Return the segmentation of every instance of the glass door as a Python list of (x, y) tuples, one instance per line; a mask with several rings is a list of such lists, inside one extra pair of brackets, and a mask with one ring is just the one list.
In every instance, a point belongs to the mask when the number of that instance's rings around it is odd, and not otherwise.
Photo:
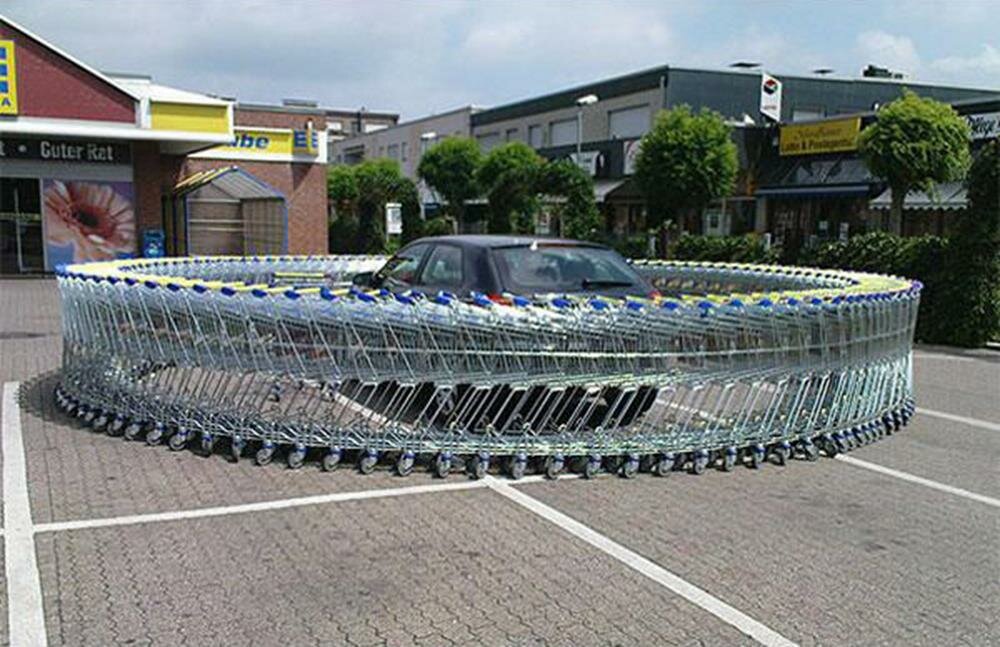
[(38, 273), (45, 271), (44, 241), (42, 227), (39, 180), (30, 178), (0, 178), (0, 274)]

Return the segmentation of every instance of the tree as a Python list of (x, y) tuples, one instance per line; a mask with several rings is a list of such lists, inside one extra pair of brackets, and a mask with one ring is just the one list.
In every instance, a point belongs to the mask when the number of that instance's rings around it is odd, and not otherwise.
[(477, 180), (485, 191), (489, 204), (489, 232), (494, 233), (532, 233), (534, 213), (537, 209), (536, 186), (539, 172), (544, 160), (529, 146), (521, 142), (511, 142), (493, 149), (484, 159), (477, 173)]
[(357, 208), (359, 231), (359, 247), (362, 252), (373, 254), (383, 253), (385, 246), (385, 203), (397, 200), (402, 186), (405, 179), (397, 162), (390, 159), (377, 159), (362, 162), (353, 168), (358, 188)]
[(871, 172), (888, 183), (891, 190), (890, 231), (896, 234), (902, 234), (903, 205), (906, 195), (913, 190), (920, 189), (932, 194), (934, 183), (958, 180), (963, 177), (970, 164), (968, 124), (948, 105), (929, 98), (923, 98), (905, 89), (902, 97), (879, 109), (876, 122), (861, 132), (858, 142), (860, 154)]
[(968, 185), (968, 208), (959, 214), (955, 232), (951, 237), (945, 262), (947, 283), (946, 308), (948, 314), (947, 339), (952, 343), (969, 347), (982, 346), (1000, 331), (1000, 282), (996, 281), (1000, 273), (1000, 139), (994, 139), (981, 149), (969, 172)]
[(448, 137), (425, 152), (417, 169), (418, 176), (443, 197), (447, 204), (445, 208), (447, 214), (459, 222), (465, 222), (465, 201), (477, 197), (479, 192), (475, 176), (483, 158), (477, 142), (473, 139), (465, 137)]
[(642, 139), (636, 162), (635, 179), (648, 204), (650, 225), (661, 229), (661, 251), (665, 251), (667, 227), (670, 221), (677, 222), (681, 217), (691, 213), (699, 214), (714, 200), (724, 197), (732, 191), (738, 170), (737, 149), (731, 138), (730, 130), (719, 113), (704, 109), (695, 114), (686, 104), (658, 113), (652, 129)]
[(423, 235), (424, 222), (421, 215), (421, 208), (419, 192), (415, 183), (408, 178), (402, 176), (395, 192), (395, 200), (401, 204), (402, 220), (402, 231), (401, 242), (405, 244), (422, 236)]
[(354, 168), (350, 166), (338, 165), (329, 168), (327, 172), (327, 188), (329, 204), (334, 208), (328, 228), (328, 240), (329, 248), (332, 253), (357, 253), (360, 249), (358, 245), (358, 225), (356, 209), (356, 203), (358, 196), (358, 188)]
[(562, 197), (566, 199), (557, 209), (562, 235), (577, 239), (597, 241), (601, 236), (601, 218), (594, 197), (593, 180), (584, 170), (570, 160), (557, 160), (543, 165), (539, 171), (536, 187), (537, 192), (545, 195)]

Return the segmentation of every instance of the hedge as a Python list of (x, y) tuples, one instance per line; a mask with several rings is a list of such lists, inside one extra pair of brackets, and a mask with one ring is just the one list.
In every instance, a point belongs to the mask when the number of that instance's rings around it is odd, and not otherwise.
[(753, 235), (719, 237), (684, 234), (669, 246), (669, 257), (678, 260), (712, 261), (719, 262), (774, 263), (778, 256), (774, 249), (767, 249), (761, 237)]

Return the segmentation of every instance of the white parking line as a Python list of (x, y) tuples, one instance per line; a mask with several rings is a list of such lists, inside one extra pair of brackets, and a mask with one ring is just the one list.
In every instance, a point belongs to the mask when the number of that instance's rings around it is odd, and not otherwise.
[(19, 407), (17, 400), (18, 382), (6, 382), (3, 387), (3, 409), (0, 430), (2, 434), (3, 468), (4, 558), (7, 598), (9, 640), (11, 647), (44, 647), (47, 643), (40, 580), (37, 566), (27, 481), (27, 476)]
[(869, 470), (948, 493), (992, 506), (1000, 508), (1000, 499), (994, 498), (945, 484), (904, 472), (844, 455), (836, 455), (836, 459), (857, 467)]
[(796, 647), (794, 643), (773, 630), (664, 568), (555, 509), (519, 491), (507, 483), (492, 477), (486, 477), (486, 481), (492, 490), (547, 520), (692, 603), (700, 607), (764, 645), (776, 647)]
[(916, 413), (973, 426), (1000, 433), (1000, 424), (975, 418), (967, 417), (920, 407), (917, 407)]
[(360, 491), (343, 492), (225, 506), (199, 508), (177, 511), (44, 523), (35, 525), (34, 529), (37, 533), (99, 528), (114, 526), (185, 520), (282, 509), (323, 504), (421, 494), (433, 492), (459, 491), (487, 487), (487, 482), (470, 480), (434, 484)]

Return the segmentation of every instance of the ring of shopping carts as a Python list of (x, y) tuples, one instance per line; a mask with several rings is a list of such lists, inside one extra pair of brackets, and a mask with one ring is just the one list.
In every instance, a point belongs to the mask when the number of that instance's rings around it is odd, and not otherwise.
[(61, 409), (95, 431), (179, 450), (187, 448), (268, 464), (280, 455), (291, 469), (312, 461), (329, 471), (350, 460), (365, 474), (387, 464), (404, 477), (423, 465), (440, 478), (460, 469), (476, 479), (498, 468), (515, 479), (534, 471), (553, 478), (568, 470), (590, 477), (609, 472), (631, 477), (644, 470), (660, 476), (683, 470), (697, 473), (836, 455), (900, 429), (913, 414), (911, 352), (921, 284), (907, 279), (840, 271), (733, 264), (639, 261), (634, 264), (666, 297), (621, 299), (558, 295), (536, 296), (367, 291), (350, 286), (350, 276), (382, 265), (376, 257), (298, 257), (142, 259), (66, 266), (58, 274), (63, 317), (63, 367), (55, 397)]

